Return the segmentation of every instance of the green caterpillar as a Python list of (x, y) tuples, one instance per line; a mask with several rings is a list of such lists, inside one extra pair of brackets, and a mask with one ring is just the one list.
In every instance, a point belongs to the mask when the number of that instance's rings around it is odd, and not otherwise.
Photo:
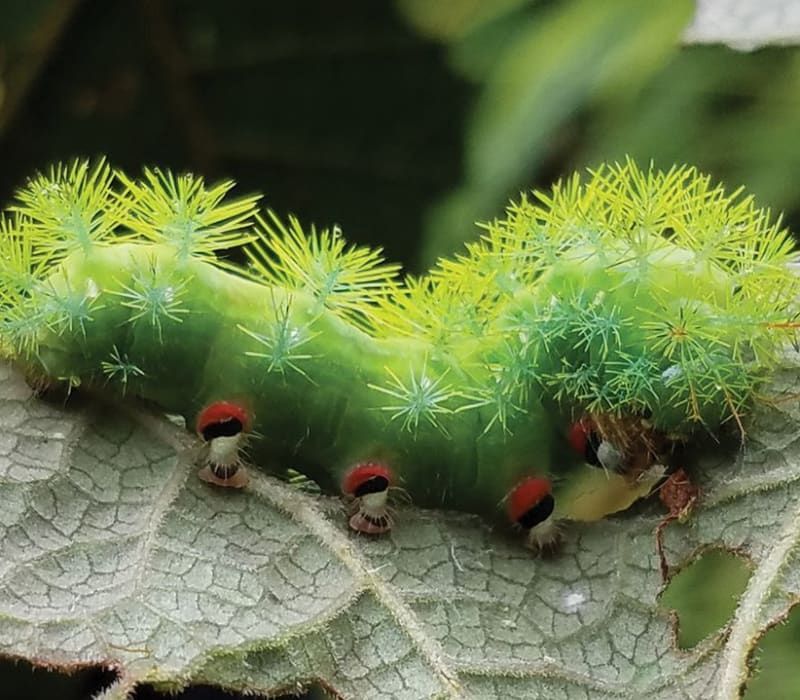
[[(487, 224), (483, 238), (423, 277), (400, 279), (398, 266), (384, 263), (378, 250), (347, 246), (336, 229), (304, 232), (295, 218), (283, 223), (273, 212), (258, 213), (256, 196), (228, 201), (231, 181), (208, 187), (201, 178), (148, 169), (138, 181), (101, 163), (58, 166), (29, 180), (0, 222), (0, 350), (42, 383), (58, 381), (141, 397), (194, 425), (206, 444), (202, 478), (219, 485), (245, 486), (244, 459), (281, 473), (289, 465), (328, 490), (341, 489), (355, 501), (350, 526), (374, 534), (392, 527), (386, 496), (394, 485), (403, 488), (416, 505), (457, 509), (510, 520), (525, 529), (534, 548), (553, 543), (561, 520), (594, 520), (629, 506), (663, 478), (662, 461), (671, 444), (700, 428), (713, 432), (741, 418), (793, 330), (798, 281), (787, 266), (796, 252), (786, 231), (739, 192), (730, 195), (690, 167), (644, 171), (629, 161), (572, 178), (509, 207), (506, 218)], [(249, 263), (239, 266), (219, 253), (242, 246)]]

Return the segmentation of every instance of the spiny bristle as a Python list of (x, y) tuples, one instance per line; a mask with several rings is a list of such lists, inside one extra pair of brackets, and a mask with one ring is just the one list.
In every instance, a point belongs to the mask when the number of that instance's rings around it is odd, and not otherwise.
[(755, 279), (757, 286), (765, 283), (761, 271), (770, 270), (779, 277), (784, 273), (783, 267), (793, 254), (793, 242), (778, 221), (772, 223), (769, 211), (757, 208), (751, 197), (742, 197), (739, 189), (730, 194), (692, 167), (674, 167), (665, 172), (652, 168), (642, 169), (629, 159), (624, 162), (590, 171), (588, 180), (577, 174), (555, 184), (550, 192), (534, 191), (534, 200), (524, 196), (509, 207), (506, 218), (486, 225), (486, 246), (472, 261), (487, 265), (481, 258), (490, 257), (514, 260), (514, 268), (530, 282), (568, 249), (587, 244), (601, 253), (609, 243), (625, 244), (631, 255), (643, 256), (670, 243), (693, 252), (697, 261), (706, 260), (745, 279)]
[(530, 388), (538, 383), (529, 354), (529, 347), (523, 342), (513, 342), (505, 338), (500, 347), (486, 358), (485, 364), (471, 372), (468, 388), (462, 393), (462, 403), (455, 409), (456, 413), (488, 407), (492, 412), (483, 429), (483, 434), (488, 433), (496, 424), (506, 433), (510, 432), (508, 425), (509, 419), (516, 414), (524, 413), (529, 397)]
[(626, 351), (620, 350), (614, 359), (608, 360), (605, 370), (605, 387), (613, 402), (615, 411), (623, 407), (634, 415), (642, 412), (649, 406), (658, 400), (658, 394), (656, 388), (656, 380), (660, 378), (662, 371), (659, 363), (651, 352), (647, 351), (636, 354)]
[(397, 286), (390, 295), (378, 300), (380, 311), (377, 317), (378, 332), (382, 335), (391, 336), (398, 334), (402, 336), (415, 337), (425, 336), (438, 320), (437, 309), (442, 308), (433, 302), (432, 293), (432, 282), (428, 276), (417, 277), (413, 275), (406, 275), (402, 285)]
[(155, 168), (145, 169), (143, 180), (132, 180), (121, 172), (115, 173), (125, 189), (117, 198), (124, 208), (121, 222), (142, 237), (155, 242), (168, 244), (174, 247), (179, 261), (183, 262), (194, 256), (212, 259), (214, 252), (239, 246), (253, 239), (249, 231), (261, 195), (257, 194), (229, 201), (223, 201), (234, 185), (233, 181), (223, 181), (207, 189), (203, 178), (189, 174), (175, 175), (171, 172)]
[(288, 295), (281, 303), (277, 300), (273, 290), (271, 297), (271, 305), (264, 317), (260, 333), (238, 324), (238, 329), (257, 342), (262, 349), (255, 351), (244, 351), (246, 356), (264, 359), (266, 372), (278, 372), (284, 375), (290, 369), (313, 382), (304, 369), (298, 364), (313, 358), (312, 354), (299, 350), (319, 334), (310, 330), (308, 326), (294, 323), (291, 313), (292, 299)]
[(460, 395), (452, 385), (444, 382), (447, 371), (435, 378), (428, 373), (426, 361), (417, 375), (411, 368), (407, 380), (403, 380), (390, 368), (386, 368), (388, 379), (384, 386), (368, 384), (370, 388), (390, 398), (391, 404), (379, 406), (379, 410), (391, 413), (390, 420), (400, 420), (403, 428), (416, 437), (421, 423), (426, 423), (444, 435), (449, 436), (448, 431), (441, 421), (442, 417), (454, 413), (453, 407), (447, 404)]
[(187, 309), (183, 308), (185, 288), (189, 281), (172, 266), (166, 267), (152, 256), (149, 256), (142, 268), (134, 271), (129, 285), (123, 285), (122, 290), (113, 292), (122, 298), (122, 305), (134, 311), (126, 321), (133, 323), (142, 320), (155, 329), (159, 342), (163, 342), (162, 325), (168, 321), (178, 323), (182, 322), (182, 315), (189, 313)]
[(44, 317), (49, 328), (58, 335), (79, 331), (82, 337), (86, 338), (86, 324), (92, 320), (92, 314), (104, 307), (100, 300), (100, 290), (92, 279), (78, 279), (75, 284), (64, 269), (50, 277), (43, 285), (40, 293), (43, 300)]
[(505, 433), (510, 434), (511, 432), (508, 426), (509, 419), (514, 415), (524, 412), (524, 408), (511, 398), (503, 386), (503, 382), (499, 381), (492, 386), (483, 386), (473, 390), (473, 394), (469, 396), (466, 402), (458, 407), (454, 412), (459, 413), (470, 410), (488, 408), (492, 410), (490, 417), (480, 435), (486, 435), (496, 424)]
[(101, 362), (101, 369), (107, 381), (114, 380), (120, 383), (123, 397), (126, 394), (129, 380), (138, 377), (145, 377), (146, 373), (138, 366), (130, 361), (127, 353), (120, 353), (116, 345), (114, 345), (110, 354), (109, 359)]
[(260, 226), (257, 240), (246, 248), (255, 278), (293, 290), (301, 290), (317, 299), (321, 306), (327, 308), (357, 324), (369, 328), (372, 324), (371, 318), (377, 307), (377, 301), (392, 292), (400, 265), (384, 263), (381, 250), (347, 245), (338, 229), (317, 231), (313, 226), (306, 234), (295, 217), (289, 217), (288, 226), (271, 211), (267, 211), (267, 218), (257, 217)]
[(47, 326), (44, 312), (41, 305), (29, 299), (23, 299), (14, 305), (4, 309), (0, 315), (0, 337), (5, 354), (26, 359), (36, 355), (39, 345), (39, 336)]
[(0, 215), (0, 307), (13, 305), (32, 292), (41, 277), (40, 273), (47, 262), (37, 258), (32, 238), (23, 234), (23, 223), (19, 214), (11, 218)]
[(19, 214), (20, 233), (33, 241), (36, 256), (48, 259), (54, 263), (74, 251), (80, 250), (86, 252), (99, 243), (107, 241), (113, 236), (116, 241), (120, 238), (115, 232), (118, 221), (118, 204), (113, 194), (115, 175), (102, 158), (92, 168), (87, 160), (75, 160), (70, 165), (60, 164), (52, 167), (47, 174), (37, 173), (16, 195), (17, 203), (9, 209)]
[(408, 276), (404, 281), (404, 285), (396, 287), (391, 294), (379, 302), (379, 311), (374, 314), (376, 333), (384, 337), (398, 335), (415, 338), (428, 342), (435, 351), (442, 353), (448, 352), (466, 338), (479, 338), (484, 332), (491, 314), (484, 313), (486, 305), (485, 290), (481, 285), (472, 284), (470, 279), (452, 277), (448, 285), (428, 275), (420, 277)]

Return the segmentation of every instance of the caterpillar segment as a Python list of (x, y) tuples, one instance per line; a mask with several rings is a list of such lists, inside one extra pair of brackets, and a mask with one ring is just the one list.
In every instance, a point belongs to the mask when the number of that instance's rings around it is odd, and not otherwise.
[[(354, 505), (348, 524), (355, 531), (378, 535), (393, 527), (392, 491), (402, 487), (416, 506), (470, 511), (521, 528), (533, 549), (548, 550), (567, 521), (593, 521), (625, 509), (662, 480), (672, 448), (699, 431), (718, 435), (732, 425), (744, 438), (747, 412), (797, 327), (798, 278), (788, 268), (796, 253), (787, 230), (740, 192), (729, 193), (689, 166), (660, 171), (627, 161), (566, 179), (549, 191), (523, 195), (456, 258), (442, 261), (427, 275), (405, 279), (373, 249), (347, 245), (337, 229), (317, 231), (258, 208), (259, 195), (230, 198), (231, 181), (208, 186), (202, 178), (153, 169), (136, 179), (100, 163), (78, 161), (32, 177), (0, 220), (0, 352), (44, 384), (63, 384), (144, 399), (192, 424), (205, 448), (200, 476), (215, 485), (244, 487), (248, 478), (245, 462), (281, 474), (295, 469), (329, 493), (343, 493)], [(248, 265), (233, 264), (219, 252), (242, 246)]]

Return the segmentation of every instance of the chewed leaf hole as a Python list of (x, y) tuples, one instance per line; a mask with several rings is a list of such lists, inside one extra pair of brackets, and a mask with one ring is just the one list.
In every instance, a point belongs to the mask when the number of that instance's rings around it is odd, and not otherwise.
[(61, 700), (83, 700), (94, 696), (113, 683), (117, 676), (113, 670), (99, 666), (83, 667), (68, 667), (57, 669), (37, 666), (23, 660), (0, 658), (0, 685), (2, 689), (0, 696), (5, 700), (43, 700), (49, 698), (57, 698)]
[(800, 669), (797, 662), (800, 657), (800, 606), (795, 606), (784, 621), (767, 631), (760, 640), (752, 656), (752, 666), (754, 670), (749, 679), (744, 696), (748, 700), (771, 700), (781, 698), (800, 698)]
[(726, 550), (714, 549), (705, 552), (672, 578), (660, 599), (661, 607), (674, 611), (678, 618), (678, 646), (683, 649), (691, 648), (727, 623), (735, 609), (738, 599), (745, 589), (751, 572), (746, 560)]

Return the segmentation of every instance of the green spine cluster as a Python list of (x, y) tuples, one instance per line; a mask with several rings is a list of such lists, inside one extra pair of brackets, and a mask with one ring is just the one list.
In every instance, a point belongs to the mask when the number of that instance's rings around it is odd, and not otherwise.
[[(560, 517), (592, 519), (626, 506), (642, 489), (621, 477), (588, 467), (565, 447), (568, 424), (586, 415), (616, 419), (641, 418), (664, 434), (684, 437), (700, 426), (713, 432), (726, 422), (739, 423), (793, 330), (798, 281), (787, 266), (795, 254), (790, 236), (741, 192), (729, 194), (689, 166), (660, 172), (625, 162), (565, 180), (548, 192), (524, 196), (458, 257), (442, 261), (428, 275), (400, 279), (398, 266), (384, 263), (379, 251), (347, 245), (337, 230), (304, 231), (298, 221), (258, 211), (258, 196), (229, 200), (230, 181), (208, 187), (202, 178), (147, 169), (138, 181), (106, 166), (81, 161), (32, 177), (0, 220), (0, 350), (37, 377), (142, 397), (192, 421), (213, 400), (240, 400), (255, 416), (249, 457), (264, 468), (295, 468), (332, 490), (348, 467), (360, 460), (386, 460), (416, 503), (493, 514), (508, 491), (526, 475), (552, 478)], [(248, 264), (236, 265), (218, 254), (243, 245)], [(596, 492), (600, 505), (585, 505)]]

